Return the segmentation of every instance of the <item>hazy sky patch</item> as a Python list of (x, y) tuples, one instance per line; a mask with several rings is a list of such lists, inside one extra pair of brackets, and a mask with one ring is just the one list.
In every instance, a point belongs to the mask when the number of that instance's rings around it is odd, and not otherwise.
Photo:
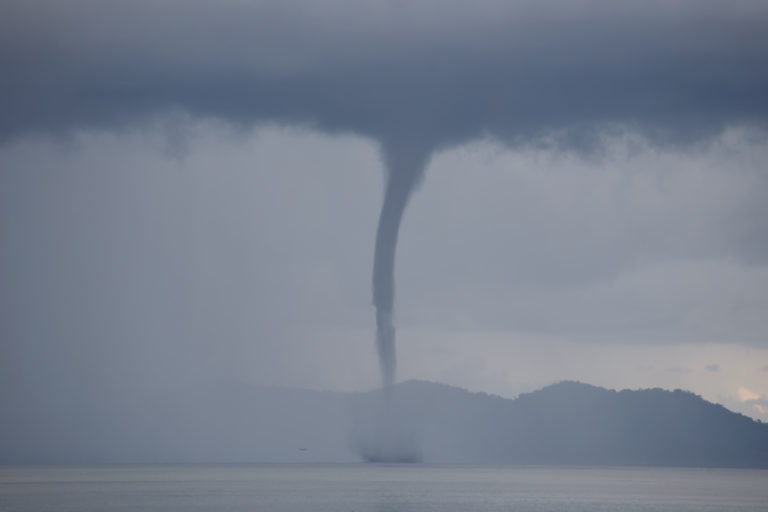
[[(59, 399), (106, 399), (112, 393), (137, 394), (210, 376), (226, 376), (247, 382), (344, 390), (369, 389), (377, 385), (370, 283), (374, 231), (382, 192), (381, 166), (374, 142), (358, 137), (328, 137), (305, 130), (269, 128), (232, 136), (228, 129), (205, 123), (185, 127), (192, 134), (183, 153), (168, 152), (165, 131), (112, 134), (84, 133), (68, 141), (24, 140), (2, 148), (1, 265), (4, 337), (3, 378), (27, 399), (40, 404)], [(564, 378), (611, 387), (681, 387), (740, 408), (735, 391), (741, 386), (765, 395), (768, 385), (754, 362), (767, 358), (764, 334), (768, 281), (761, 238), (733, 239), (731, 225), (762, 207), (764, 143), (747, 130), (735, 130), (708, 146), (682, 151), (660, 151), (631, 136), (614, 142), (609, 155), (588, 158), (536, 149), (511, 151), (490, 141), (440, 153), (431, 164), (404, 223), (398, 272), (401, 379), (420, 377), (511, 397)], [(673, 367), (691, 368), (687, 374), (665, 371)], [(744, 228), (760, 231), (758, 222)], [(720, 372), (704, 370), (716, 363)]]

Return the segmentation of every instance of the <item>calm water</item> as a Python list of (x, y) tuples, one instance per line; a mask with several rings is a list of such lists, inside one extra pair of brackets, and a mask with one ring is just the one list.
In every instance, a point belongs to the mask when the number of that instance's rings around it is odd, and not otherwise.
[(0, 467), (0, 511), (78, 511), (185, 511), (355, 512), (490, 511), (675, 511), (767, 511), (768, 507), (768, 470), (524, 467), (441, 465), (375, 465), (355, 464), (265, 465), (141, 465)]

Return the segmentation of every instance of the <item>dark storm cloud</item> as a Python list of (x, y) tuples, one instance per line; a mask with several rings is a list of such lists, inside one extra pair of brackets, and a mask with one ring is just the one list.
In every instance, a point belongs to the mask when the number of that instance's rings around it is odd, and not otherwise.
[(328, 131), (353, 131), (389, 144), (406, 131), (430, 149), (489, 134), (512, 143), (560, 130), (568, 143), (589, 144), (590, 129), (603, 124), (627, 124), (659, 140), (691, 140), (713, 133), (729, 123), (753, 123), (763, 126), (768, 115), (768, 9), (763, 2), (634, 2), (630, 4), (600, 1), (564, 2), (388, 2), (370, 1), (210, 2), (185, 0), (93, 1), (4, 1), (0, 24), (0, 112), (0, 135), (5, 139), (28, 132), (56, 132), (73, 128), (119, 127), (174, 108), (244, 124), (269, 121), (303, 123)]
[(483, 1), (282, 0), (278, 1), (124, 0), (5, 0), (0, 6), (0, 143), (34, 133), (59, 135), (81, 130), (118, 130), (140, 126), (162, 115), (180, 111), (193, 117), (214, 118), (245, 128), (260, 123), (296, 124), (331, 133), (356, 133), (379, 141), (387, 175), (387, 188), (378, 231), (374, 264), (374, 303), (377, 309), (378, 341), (385, 383), (394, 381), (394, 262), (400, 219), (435, 150), (489, 135), (509, 145), (547, 139), (567, 148), (592, 149), (605, 129), (630, 128), (658, 144), (692, 143), (719, 133), (728, 125), (751, 125), (764, 130), (768, 120), (768, 7), (765, 2), (704, 0), (618, 2), (605, 0)]
[(393, 320), (395, 252), (402, 213), (434, 150), (488, 134), (513, 145), (551, 134), (568, 147), (590, 147), (599, 128), (625, 124), (654, 140), (674, 143), (701, 139), (732, 123), (765, 125), (768, 108), (768, 8), (749, 2), (637, 2), (627, 5), (604, 1), (468, 2), (231, 1), (213, 2), (182, 0), (114, 1), (7, 1), (3, 6), (0, 64), (4, 76), (0, 91), (0, 140), (28, 132), (65, 132), (74, 128), (119, 128), (174, 109), (247, 126), (259, 122), (300, 123), (328, 132), (354, 132), (379, 140), (387, 173), (387, 187), (377, 236), (373, 281), (373, 302), (377, 309), (377, 342), (385, 385), (394, 382), (395, 336)]

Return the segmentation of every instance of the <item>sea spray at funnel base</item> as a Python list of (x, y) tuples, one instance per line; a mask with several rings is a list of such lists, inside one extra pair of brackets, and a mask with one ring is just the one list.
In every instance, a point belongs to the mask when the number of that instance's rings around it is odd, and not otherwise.
[(351, 411), (352, 427), (348, 439), (350, 449), (364, 461), (371, 463), (418, 463), (424, 461), (420, 441), (420, 430), (416, 415), (412, 407), (412, 396), (400, 386), (394, 386), (357, 396), (353, 399)]
[(393, 318), (394, 292), (394, 267), (398, 233), (404, 210), (414, 189), (420, 182), (431, 152), (428, 145), (419, 143), (414, 140), (401, 141), (397, 143), (386, 143), (382, 145), (382, 153), (387, 174), (385, 195), (377, 232), (373, 270), (373, 302), (376, 309), (377, 332), (376, 343), (382, 375), (382, 383), (385, 388), (394, 384), (396, 366), (395, 333)]

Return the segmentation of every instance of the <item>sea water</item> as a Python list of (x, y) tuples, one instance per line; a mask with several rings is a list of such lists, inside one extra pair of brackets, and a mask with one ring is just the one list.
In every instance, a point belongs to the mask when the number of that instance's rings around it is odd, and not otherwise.
[(552, 512), (613, 511), (691, 511), (768, 511), (768, 470), (583, 467), (438, 465), (318, 464), (257, 464), (253, 465), (119, 465), (97, 466), (0, 466), (0, 511), (19, 512), (157, 511), (162, 512), (228, 511), (310, 512), (543, 511)]

